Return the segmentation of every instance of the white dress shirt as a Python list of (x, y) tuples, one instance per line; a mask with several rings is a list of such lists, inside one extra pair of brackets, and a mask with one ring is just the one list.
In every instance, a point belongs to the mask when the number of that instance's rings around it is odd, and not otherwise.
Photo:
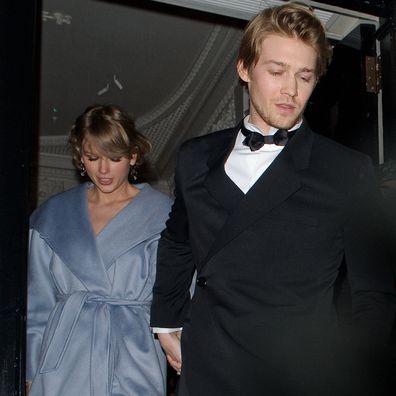
[[(283, 150), (284, 146), (278, 146), (274, 144), (264, 144), (258, 151), (251, 151), (250, 148), (242, 143), (245, 137), (239, 130), (234, 147), (229, 156), (225, 164), (225, 172), (236, 185), (246, 194), (259, 178), (271, 164), (281, 151)], [(249, 115), (243, 120), (246, 129), (263, 134), (262, 131), (253, 124), (249, 123)], [(267, 135), (274, 135), (278, 128), (271, 127)], [(291, 131), (298, 129), (302, 123), (301, 121), (288, 131)]]

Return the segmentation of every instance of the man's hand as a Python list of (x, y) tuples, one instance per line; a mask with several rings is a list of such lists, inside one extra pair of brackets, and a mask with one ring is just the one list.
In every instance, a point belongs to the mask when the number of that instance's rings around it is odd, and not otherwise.
[(176, 371), (180, 376), (182, 363), (181, 350), (180, 339), (181, 335), (181, 331), (176, 332), (166, 333), (157, 333), (160, 343), (165, 352), (167, 359), (169, 363)]

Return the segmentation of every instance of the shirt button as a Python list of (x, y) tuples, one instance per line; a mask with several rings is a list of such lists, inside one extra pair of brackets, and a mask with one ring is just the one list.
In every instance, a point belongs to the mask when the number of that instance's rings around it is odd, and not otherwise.
[(198, 277), (196, 281), (196, 284), (200, 287), (206, 287), (207, 285), (207, 281), (205, 277)]

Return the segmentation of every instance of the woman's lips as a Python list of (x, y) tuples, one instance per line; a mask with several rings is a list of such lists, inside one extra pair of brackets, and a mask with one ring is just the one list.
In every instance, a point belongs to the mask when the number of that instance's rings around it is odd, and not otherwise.
[(112, 178), (98, 178), (99, 183), (102, 185), (110, 185), (112, 182)]

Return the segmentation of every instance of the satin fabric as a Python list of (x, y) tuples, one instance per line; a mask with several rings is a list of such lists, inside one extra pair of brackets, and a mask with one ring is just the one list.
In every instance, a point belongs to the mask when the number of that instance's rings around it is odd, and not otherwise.
[(33, 380), (30, 396), (67, 396), (84, 395), (97, 396), (166, 395), (166, 361), (162, 350), (150, 331), (149, 314), (155, 271), (157, 245), (160, 233), (164, 226), (171, 204), (170, 199), (153, 189), (147, 184), (136, 185), (141, 191), (126, 207), (113, 218), (99, 234), (95, 236), (88, 218), (86, 191), (93, 184), (87, 183), (50, 199), (32, 215), (30, 231), (28, 315), (27, 338), (27, 380)]

